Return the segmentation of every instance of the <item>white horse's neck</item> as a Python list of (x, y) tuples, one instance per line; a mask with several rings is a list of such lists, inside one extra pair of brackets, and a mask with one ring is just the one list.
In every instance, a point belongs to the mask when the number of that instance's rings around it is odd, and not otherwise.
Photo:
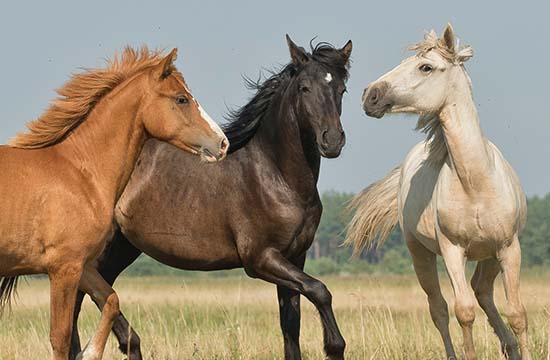
[(491, 162), (486, 140), (482, 133), (476, 108), (472, 96), (470, 84), (467, 75), (463, 69), (456, 69), (456, 85), (452, 87), (446, 103), (439, 115), (452, 168), (460, 180), (465, 192), (470, 193), (483, 190), (492, 171)]

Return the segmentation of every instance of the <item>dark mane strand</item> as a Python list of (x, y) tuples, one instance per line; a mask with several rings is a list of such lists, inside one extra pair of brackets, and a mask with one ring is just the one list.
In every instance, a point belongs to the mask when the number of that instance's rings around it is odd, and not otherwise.
[[(265, 114), (269, 107), (274, 96), (281, 91), (285, 90), (293, 76), (302, 69), (297, 67), (292, 62), (283, 68), (280, 72), (270, 72), (271, 76), (261, 83), (261, 77), (256, 81), (244, 76), (245, 85), (248, 89), (256, 92), (247, 104), (240, 108), (235, 110), (229, 110), (226, 118), (229, 122), (223, 125), (222, 128), (226, 135), (230, 143), (229, 153), (233, 153), (246, 145), (253, 137), (261, 124)], [(348, 62), (346, 58), (339, 50), (335, 48), (329, 43), (322, 42), (311, 46), (311, 54), (307, 54), (309, 59), (325, 66), (345, 81), (349, 77), (348, 68)]]

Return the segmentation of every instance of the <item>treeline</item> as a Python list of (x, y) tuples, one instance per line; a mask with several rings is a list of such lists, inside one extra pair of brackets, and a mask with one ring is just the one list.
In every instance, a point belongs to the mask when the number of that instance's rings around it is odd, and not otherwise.
[[(323, 210), (322, 219), (313, 244), (308, 253), (308, 260), (306, 264), (306, 270), (313, 275), (344, 274), (353, 274), (367, 272), (409, 273), (413, 271), (410, 256), (397, 226), (383, 245), (379, 248), (364, 251), (358, 260), (350, 260), (352, 249), (342, 246), (345, 235), (345, 229), (349, 218), (344, 215), (344, 208), (353, 196), (351, 193), (328, 191), (322, 194)], [(527, 268), (541, 266), (550, 266), (550, 193), (544, 197), (532, 197), (528, 199), (528, 218), (526, 227), (520, 237), (522, 249), (522, 267)], [(174, 274), (192, 276), (204, 276), (204, 274), (176, 271), (147, 257), (143, 256), (125, 273), (129, 275), (169, 275)], [(216, 272), (216, 276), (225, 276), (242, 272), (238, 270), (229, 272)]]

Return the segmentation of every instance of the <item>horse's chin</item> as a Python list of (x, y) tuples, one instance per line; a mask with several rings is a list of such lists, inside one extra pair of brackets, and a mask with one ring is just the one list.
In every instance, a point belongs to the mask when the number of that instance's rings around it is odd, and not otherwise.
[(323, 149), (320, 147), (318, 147), (318, 150), (321, 156), (325, 158), (331, 159), (339, 157), (341, 153), (342, 149), (342, 148), (327, 150), (328, 149)]

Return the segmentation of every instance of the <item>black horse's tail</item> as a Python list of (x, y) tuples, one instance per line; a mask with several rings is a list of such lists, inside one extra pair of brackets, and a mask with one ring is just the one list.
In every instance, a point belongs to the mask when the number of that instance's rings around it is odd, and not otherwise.
[(11, 304), (11, 300), (13, 296), (17, 294), (17, 286), (19, 278), (17, 275), (13, 277), (7, 277), (1, 278), (0, 287), (0, 314), (1, 316), (6, 307), (10, 308)]

